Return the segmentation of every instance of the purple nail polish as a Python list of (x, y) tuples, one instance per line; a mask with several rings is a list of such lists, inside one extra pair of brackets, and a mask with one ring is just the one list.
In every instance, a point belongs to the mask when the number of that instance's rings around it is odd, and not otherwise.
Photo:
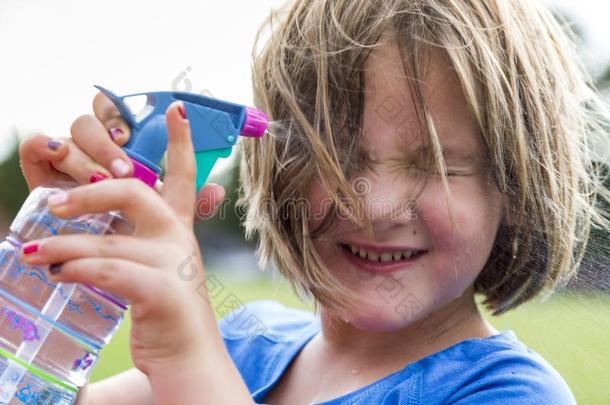
[(52, 139), (48, 141), (48, 146), (50, 149), (55, 151), (56, 150), (61, 146), (62, 142), (57, 140)]
[(110, 129), (110, 135), (113, 141), (114, 141), (124, 132), (119, 128), (115, 128), (117, 127)]
[(50, 274), (54, 274), (52, 275), (58, 274), (61, 270), (61, 263), (58, 263), (50, 265), (49, 270)]

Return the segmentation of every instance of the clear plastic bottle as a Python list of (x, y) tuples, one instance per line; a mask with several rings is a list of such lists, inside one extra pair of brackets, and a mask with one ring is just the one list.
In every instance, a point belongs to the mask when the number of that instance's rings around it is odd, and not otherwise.
[[(90, 286), (72, 283), (53, 283), (48, 276), (48, 266), (28, 265), (19, 260), (21, 245), (29, 241), (54, 235), (87, 233), (92, 234), (115, 233), (119, 227), (123, 233), (130, 231), (130, 227), (118, 212), (88, 214), (67, 219), (58, 218), (51, 214), (47, 206), (47, 198), (58, 191), (78, 186), (73, 182), (61, 182), (54, 187), (46, 186), (36, 187), (28, 197), (11, 226), (9, 236), (0, 245), (0, 349), (37, 368), (75, 387), (80, 387), (86, 382), (102, 347), (109, 341), (124, 317), (127, 303), (124, 299)], [(8, 365), (0, 375), (0, 386), (5, 394), (10, 394), (10, 381), (17, 382), (16, 374), (24, 377), (26, 370), (4, 358)], [(13, 388), (17, 394), (17, 384)]]

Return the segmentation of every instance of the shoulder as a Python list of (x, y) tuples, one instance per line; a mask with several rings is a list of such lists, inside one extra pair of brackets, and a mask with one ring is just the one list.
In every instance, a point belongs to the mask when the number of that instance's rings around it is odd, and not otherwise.
[(441, 362), (429, 361), (424, 369), (427, 373), (427, 389), (433, 389), (432, 384), (436, 385), (445, 380), (444, 388), (439, 393), (449, 402), (461, 404), (479, 403), (506, 404), (575, 404), (576, 402), (567, 384), (558, 372), (541, 356), (520, 342), (512, 331), (508, 331), (494, 337), (483, 339), (475, 339), (464, 341), (437, 357)]

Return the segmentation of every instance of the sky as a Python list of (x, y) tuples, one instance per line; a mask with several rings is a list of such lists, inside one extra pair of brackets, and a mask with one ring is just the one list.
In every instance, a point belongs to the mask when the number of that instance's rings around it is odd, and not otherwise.
[[(156, 2), (107, 0), (102, 2), (67, 0), (0, 0), (0, 150), (0, 160), (11, 145), (9, 135), (15, 130), (24, 135), (37, 131), (53, 136), (68, 136), (71, 123), (78, 115), (91, 113), (91, 102), (95, 93), (94, 84), (99, 84), (121, 94), (157, 90), (177, 90), (209, 93), (218, 98), (242, 104), (251, 104), (250, 57), (257, 28), (272, 8), (282, 4), (281, 0), (211, 0)], [(590, 46), (587, 52), (589, 59), (610, 62), (610, 2), (598, 0), (542, 0), (554, 5), (579, 23)]]

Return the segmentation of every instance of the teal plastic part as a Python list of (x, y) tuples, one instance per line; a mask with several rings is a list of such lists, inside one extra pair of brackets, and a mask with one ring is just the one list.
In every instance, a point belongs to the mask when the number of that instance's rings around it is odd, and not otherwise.
[(195, 152), (197, 174), (196, 175), (196, 190), (200, 190), (205, 183), (210, 173), (216, 162), (220, 158), (224, 158), (228, 157), (231, 153), (233, 147), (228, 147), (230, 148), (226, 148), (211, 150)]

